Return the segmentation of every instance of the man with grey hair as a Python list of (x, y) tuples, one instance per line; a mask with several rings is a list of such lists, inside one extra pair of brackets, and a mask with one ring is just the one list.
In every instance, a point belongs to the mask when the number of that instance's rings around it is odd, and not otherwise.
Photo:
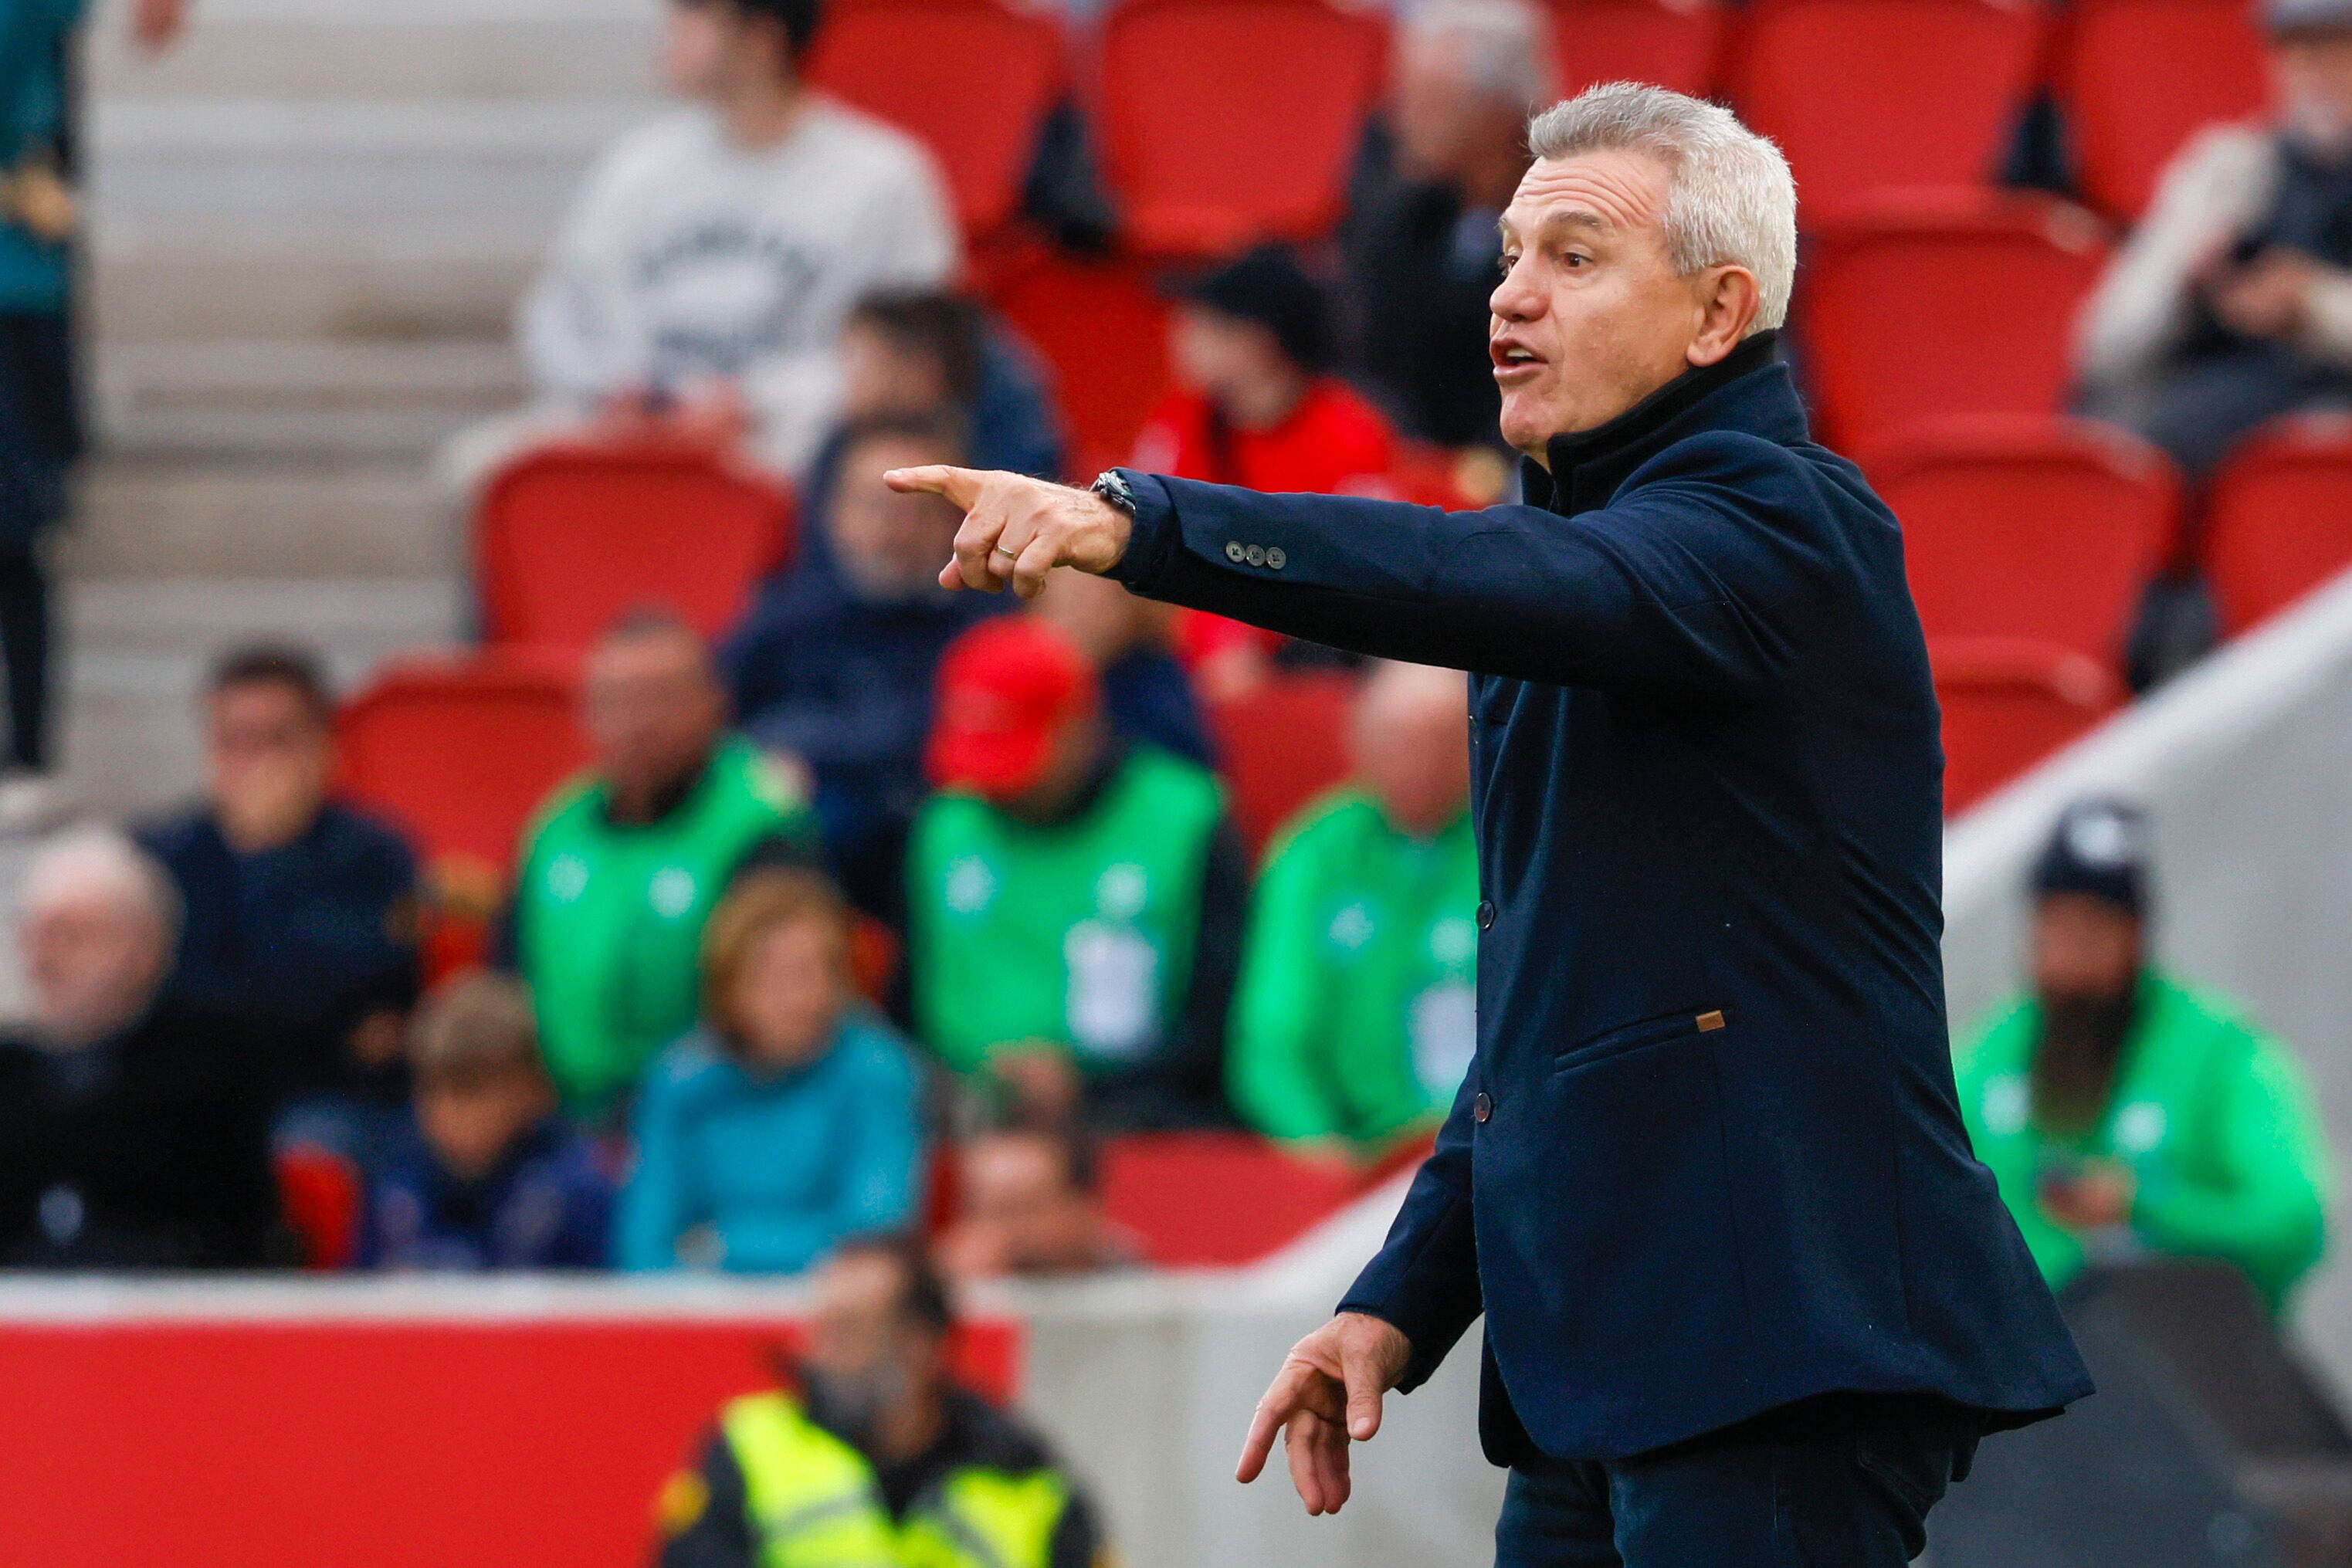
[(1297, 1344), (1256, 1410), (1238, 1473), (1255, 1478), (1281, 1434), (1293, 1481), (1310, 1513), (1346, 1503), (1349, 1445), (1378, 1431), (1384, 1392), (1415, 1386), (1484, 1312), (1482, 1442), (1513, 1473), (1496, 1539), (1507, 1568), (1893, 1568), (1922, 1550), (1926, 1515), (1988, 1431), (2046, 1417), (2090, 1391), (2084, 1368), (1987, 1170), (1972, 1157), (1953, 1087), (1941, 969), (1939, 717), (1895, 520), (1853, 465), (1816, 444), (1774, 340), (1793, 282), (1795, 193), (1780, 152), (1722, 109), (1655, 88), (1610, 83), (1543, 112), (1528, 127), (1535, 160), (1506, 210), (1488, 338), (1504, 437), (1524, 455), (1525, 503), (1462, 513), (1339, 497), (1273, 497), (1114, 469), (1084, 491), (961, 469), (908, 470), (892, 482), (945, 494), (968, 514), (941, 580), (1034, 594), (1055, 565), (1112, 575), (1135, 591), (1374, 654), (1467, 669), (1480, 897), (1475, 1059), (1389, 1238), (1329, 1322)]
[(177, 926), (176, 897), (160, 868), (118, 832), (86, 828), (61, 835), (37, 853), (21, 891), (16, 939), (29, 1000), (27, 1021), (0, 1037), (0, 1267), (179, 1269), (260, 1265), (271, 1257), (278, 1211), (268, 1149), (268, 1089), (257, 1054), (216, 1017), (163, 993)]
[(1494, 442), (1496, 392), (1483, 348), (1486, 305), (1499, 254), (1496, 224), (1528, 163), (1524, 127), (1531, 110), (1555, 97), (1550, 22), (1530, 0), (1426, 0), (1402, 16), (1385, 112), (1368, 133), (1351, 185), (1348, 220), (1342, 229), (1349, 370), (1408, 436), (1453, 447)]

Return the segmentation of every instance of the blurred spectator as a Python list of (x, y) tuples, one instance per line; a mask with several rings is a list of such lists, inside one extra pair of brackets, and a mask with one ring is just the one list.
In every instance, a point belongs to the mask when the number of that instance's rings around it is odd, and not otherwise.
[(372, 1170), (359, 1252), (362, 1265), (390, 1270), (467, 1271), (603, 1268), (608, 1257), (614, 1190), (591, 1145), (555, 1113), (555, 1094), (541, 1061), (530, 997), (513, 978), (478, 971), (457, 977), (434, 993), (418, 1014), (410, 1050), (416, 1088), (413, 1117)]
[(1181, 1126), (1223, 1122), (1223, 1042), (1246, 894), (1245, 861), (1217, 781), (1206, 769), (1148, 745), (1122, 745), (1108, 735), (1092, 668), (1066, 636), (1034, 617), (995, 620), (964, 635), (944, 660), (928, 766), (942, 788), (917, 818), (909, 854), (909, 970), (917, 1032), (953, 1069), (1010, 1096), (1024, 1115), (1057, 1120), (1079, 1109), (1108, 1126)]
[(959, 1279), (1076, 1275), (1135, 1265), (1141, 1249), (1109, 1222), (1103, 1203), (1099, 1159), (1094, 1142), (1080, 1125), (1018, 1124), (984, 1132), (966, 1142), (957, 1156), (957, 1218), (938, 1248), (941, 1265)]
[(40, 540), (68, 509), (67, 470), (81, 450), (69, 312), (72, 242), (80, 222), (79, 200), (67, 182), (58, 152), (66, 129), (68, 41), (84, 8), (79, 0), (11, 0), (0, 8), (0, 659), (5, 659), (10, 729), (5, 776), (0, 776), (0, 826), (26, 826), (48, 810), (49, 597)]
[(1036, 606), (1037, 612), (1064, 631), (1096, 666), (1105, 716), (1115, 737), (1147, 743), (1203, 766), (1213, 766), (1213, 747), (1192, 685), (1172, 651), (1177, 612), (1173, 607), (1138, 597), (1107, 577), (1069, 571), (1053, 574)]
[(738, 1272), (796, 1273), (848, 1236), (897, 1229), (913, 1221), (922, 1167), (919, 1074), (908, 1048), (878, 1019), (858, 1008), (849, 975), (849, 914), (833, 886), (814, 872), (773, 870), (744, 877), (711, 917), (703, 960), (705, 1023), (656, 1061), (636, 1110), (636, 1166), (624, 1194), (614, 1249), (620, 1267), (639, 1271), (703, 1264)]
[(2195, 475), (2215, 466), (2247, 432), (2273, 417), (2307, 405), (2352, 402), (2352, 0), (2267, 0), (2263, 8), (2278, 102), (2268, 125), (2216, 125), (2191, 141), (2165, 172), (2153, 204), (2090, 301), (2080, 322), (2076, 360), (2087, 412), (2135, 427)]
[(2148, 897), (2144, 820), (2132, 808), (2093, 800), (2067, 810), (2033, 872), (2032, 996), (2005, 1009), (1958, 1054), (1959, 1095), (1976, 1153), (1991, 1169), (2045, 1277), (2061, 1287), (2089, 1263), (2145, 1253), (2218, 1260), (2239, 1267), (2274, 1309), (2321, 1253), (2329, 1177), (2322, 1124), (2301, 1071), (2289, 1053), (2212, 997), (2182, 984), (2148, 961), (2145, 919)]
[(1329, 1145), (1341, 1154), (1370, 1150), (1434, 1125), (1451, 1103), (1475, 1052), (1477, 871), (1468, 809), (1467, 695), (1463, 675), (1421, 665), (1382, 665), (1359, 696), (1352, 733), (1354, 778), (1347, 787), (1309, 807), (1276, 841), (1257, 887), (1228, 1051), (1233, 1098), (1249, 1122), (1277, 1140)]
[(173, 876), (184, 907), (173, 988), (227, 1015), (268, 1059), (283, 1139), (319, 1141), (347, 1154), (361, 1153), (371, 1124), (388, 1122), (406, 1095), (401, 1035), (420, 984), (415, 858), (394, 830), (329, 798), (334, 769), (333, 699), (315, 658), (297, 650), (259, 645), (230, 653), (213, 667), (203, 707), (208, 788), (204, 803), (142, 831), (140, 840)]
[(466, 437), (452, 464), (478, 474), (519, 442), (601, 415), (656, 422), (682, 435), (731, 445), (740, 437), (774, 467), (798, 473), (831, 421), (842, 392), (839, 334), (852, 306), (877, 287), (938, 285), (956, 269), (959, 247), (941, 179), (927, 152), (909, 137), (815, 93), (799, 73), (819, 24), (819, 0), (668, 0), (666, 63), (670, 86), (696, 107), (623, 137), (593, 171), (520, 318), (521, 346), (550, 411)]
[(623, 620), (590, 653), (584, 674), (584, 723), (596, 757), (589, 770), (551, 797), (528, 833), (511, 907), (508, 947), (535, 1001), (544, 1057), (567, 1110), (593, 1123), (608, 1121), (656, 1051), (691, 1027), (696, 1018), (698, 960), (704, 922), (737, 873), (753, 864), (805, 862), (814, 857), (813, 827), (799, 789), (749, 743), (724, 729), (724, 698), (702, 640), (667, 612), (643, 612)]
[(939, 660), (955, 636), (980, 620), (1011, 607), (1009, 599), (947, 591), (938, 581), (961, 516), (940, 497), (892, 492), (880, 478), (892, 466), (966, 461), (958, 419), (936, 413), (872, 416), (844, 430), (829, 506), (834, 559), (827, 569), (797, 570), (766, 586), (721, 656), (740, 726), (758, 745), (795, 758), (813, 776), (814, 804), (830, 857), (859, 906), (895, 925), (903, 908), (903, 850), (908, 825), (927, 792), (921, 764)]
[(659, 1499), (660, 1568), (782, 1568), (782, 1564), (856, 1564), (857, 1568), (1104, 1568), (1113, 1560), (1099, 1540), (1092, 1506), (1039, 1439), (1016, 1420), (956, 1384), (948, 1366), (953, 1312), (945, 1285), (912, 1243), (865, 1239), (841, 1249), (819, 1275), (797, 1388), (746, 1395), (725, 1405), (696, 1465), (674, 1476)]
[(1524, 130), (1529, 111), (1557, 97), (1549, 24), (1541, 11), (1521, 0), (1432, 0), (1402, 13), (1386, 113), (1369, 133), (1355, 172), (1342, 242), (1351, 306), (1349, 365), (1406, 435), (1447, 446), (1497, 443), (1498, 396), (1487, 351), (1488, 299), (1497, 281), (1500, 253), (1497, 222), (1528, 162)]
[(224, 1018), (164, 991), (177, 901), (160, 870), (127, 840), (110, 831), (79, 830), (51, 841), (33, 861), (22, 889), (17, 943), (30, 994), (31, 1022), (0, 1040), (0, 1267), (178, 1269), (261, 1266), (278, 1252), (278, 1199), (268, 1148), (268, 1096), (255, 1053)]
[[(1336, 349), (1326, 293), (1284, 246), (1265, 244), (1208, 273), (1182, 290), (1170, 320), (1171, 356), (1178, 384), (1164, 396), (1138, 436), (1133, 465), (1143, 470), (1273, 492), (1333, 493), (1361, 490), (1383, 493), (1395, 457), (1394, 437), (1383, 417), (1331, 372)], [(1180, 643), (1187, 664), (1200, 670), (1208, 690), (1216, 695), (1248, 685), (1282, 637), (1223, 617), (1187, 611), (1180, 620)]]

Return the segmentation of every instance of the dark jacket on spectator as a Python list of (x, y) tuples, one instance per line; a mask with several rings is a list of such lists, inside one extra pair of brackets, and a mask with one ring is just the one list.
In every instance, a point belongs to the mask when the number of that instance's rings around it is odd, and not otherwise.
[(1692, 1437), (1817, 1394), (1856, 1392), (1936, 1396), (2014, 1425), (2089, 1394), (2087, 1374), (1988, 1170), (1971, 1155), (1954, 1088), (1938, 938), (1942, 835), (1937, 706), (1894, 518), (1853, 465), (1811, 441), (1802, 404), (1766, 332), (1592, 431), (1556, 437), (1523, 475), (1530, 504), (1462, 512), (1328, 497), (1272, 497), (1139, 474), (1133, 538), (1116, 575), (1134, 591), (1372, 654), (1469, 669), (1473, 797), (1480, 887), (1475, 1060), (1390, 1236), (1344, 1302), (1392, 1322), (1412, 1340), (1402, 1388), (1417, 1385), (1483, 1312), (1486, 1354), (1482, 1435), (1493, 1458), (1617, 1458)]
[(20, 1036), (0, 1040), (0, 1268), (184, 1269), (260, 1266), (278, 1255), (278, 1197), (268, 1155), (267, 1098), (252, 1051), (222, 1016), (168, 995), (125, 1031), (80, 1051), (53, 1052)]
[(1104, 714), (1113, 732), (1123, 739), (1148, 743), (1204, 767), (1215, 768), (1214, 747), (1191, 683), (1176, 656), (1163, 648), (1138, 646), (1108, 664), (1099, 673)]
[(528, 1132), (496, 1169), (477, 1181), (456, 1177), (442, 1165), (412, 1118), (390, 1142), (370, 1180), (359, 1251), (362, 1266), (391, 1270), (469, 1271), (602, 1268), (606, 1262), (614, 1187), (588, 1142), (562, 1119), (551, 1116)]
[(408, 1009), (421, 983), (415, 923), (415, 865), (409, 849), (394, 831), (348, 808), (329, 803), (308, 831), (287, 846), (257, 853), (238, 853), (228, 845), (209, 810), (200, 809), (145, 829), (139, 840), (169, 871), (186, 904), (173, 989), (228, 1013), (265, 1058), (278, 1104), (332, 1094), (393, 1102), (402, 1095), (403, 1070), (368, 1067), (352, 1056), (348, 1041), (357, 1024), (375, 1011)]

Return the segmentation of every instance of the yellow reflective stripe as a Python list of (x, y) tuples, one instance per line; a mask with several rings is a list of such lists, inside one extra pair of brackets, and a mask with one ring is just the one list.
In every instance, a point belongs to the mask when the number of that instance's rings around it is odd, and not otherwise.
[(745, 1481), (747, 1511), (759, 1535), (761, 1568), (898, 1568), (893, 1530), (874, 1495), (872, 1468), (855, 1450), (805, 1419), (788, 1396), (773, 1392), (732, 1400), (722, 1414), (721, 1426)]

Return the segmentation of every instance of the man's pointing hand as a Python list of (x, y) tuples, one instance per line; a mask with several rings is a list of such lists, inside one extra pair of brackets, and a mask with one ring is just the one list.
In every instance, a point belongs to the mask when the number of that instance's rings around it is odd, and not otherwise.
[(955, 540), (953, 559), (940, 573), (941, 586), (997, 591), (1009, 582), (1020, 598), (1034, 599), (1043, 589), (1048, 570), (1060, 565), (1099, 575), (1115, 568), (1127, 550), (1133, 519), (1094, 493), (1022, 476), (942, 465), (928, 465), (887, 471), (884, 479), (894, 490), (939, 494), (967, 515)]
[(1381, 1425), (1382, 1395), (1401, 1379), (1410, 1358), (1410, 1343), (1403, 1333), (1381, 1319), (1357, 1312), (1341, 1312), (1295, 1345), (1256, 1409), (1235, 1474), (1245, 1484), (1260, 1475), (1277, 1433), (1283, 1436), (1294, 1486), (1310, 1515), (1338, 1511), (1350, 1494), (1349, 1444), (1373, 1437)]

